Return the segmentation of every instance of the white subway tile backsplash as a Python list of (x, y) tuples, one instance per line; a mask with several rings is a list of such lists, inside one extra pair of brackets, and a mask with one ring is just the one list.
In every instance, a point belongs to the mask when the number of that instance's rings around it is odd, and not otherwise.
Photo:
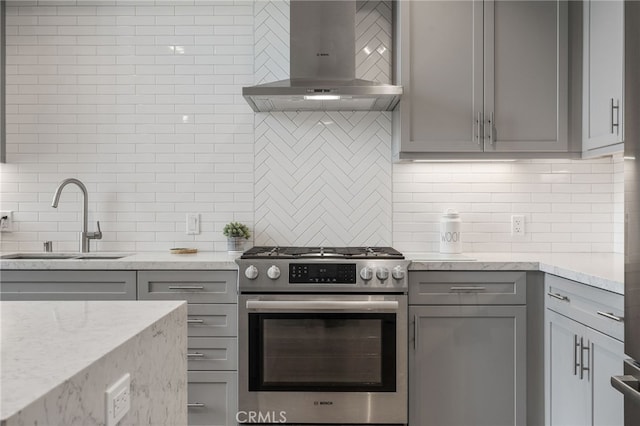
[[(255, 229), (257, 244), (392, 244), (401, 251), (437, 251), (440, 214), (447, 208), (457, 208), (463, 217), (464, 251), (584, 252), (623, 250), (623, 156), (585, 161), (535, 160), (502, 163), (390, 164), (391, 121), (387, 113), (340, 113), (254, 114), (239, 94), (243, 86), (289, 77), (288, 1), (123, 0), (23, 1), (7, 4), (7, 135), (10, 163), (0, 166), (0, 208), (14, 210), (17, 232), (2, 235), (1, 250), (42, 250), (41, 240), (53, 239), (55, 250), (77, 250), (80, 210), (78, 193), (66, 192), (57, 211), (48, 204), (58, 180), (74, 175), (83, 180), (89, 188), (90, 220), (102, 220), (104, 239), (95, 243), (99, 250), (131, 251), (142, 250), (162, 251), (174, 246), (192, 246), (204, 250), (226, 250), (222, 227), (230, 220), (242, 220)], [(390, 55), (377, 56), (374, 67), (358, 55), (358, 77), (390, 79)], [(370, 19), (359, 19), (357, 47), (365, 45), (369, 37), (390, 44), (390, 29), (373, 34)], [(185, 212), (200, 212), (202, 234), (194, 236), (184, 234)], [(511, 214), (525, 214), (526, 237), (516, 240), (510, 236)], [(382, 26), (388, 25), (391, 8), (389, 1), (374, 5)], [(358, 16), (371, 16), (373, 2), (358, 2)]]
[[(622, 251), (623, 232), (622, 219), (623, 189), (621, 183), (614, 185), (610, 182), (622, 182), (622, 155), (611, 158), (592, 160), (529, 160), (505, 164), (501, 163), (399, 164), (394, 165), (394, 234), (394, 247), (406, 251), (438, 251), (437, 231), (439, 224), (439, 213), (446, 208), (455, 208), (460, 212), (463, 222), (463, 247), (465, 251), (563, 252)], [(511, 214), (525, 214), (525, 238), (515, 238), (510, 235)], [(420, 244), (407, 229), (432, 229), (434, 233)], [(431, 176), (437, 176), (445, 169), (450, 179), (429, 180)], [(494, 181), (507, 183), (490, 183), (486, 176), (491, 176)]]

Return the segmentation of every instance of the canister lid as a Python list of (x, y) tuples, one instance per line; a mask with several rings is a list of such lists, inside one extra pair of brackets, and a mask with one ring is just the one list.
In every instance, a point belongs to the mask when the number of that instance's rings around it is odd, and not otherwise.
[(450, 208), (449, 208), (443, 213), (442, 218), (456, 219), (460, 217), (459, 213), (454, 209)]

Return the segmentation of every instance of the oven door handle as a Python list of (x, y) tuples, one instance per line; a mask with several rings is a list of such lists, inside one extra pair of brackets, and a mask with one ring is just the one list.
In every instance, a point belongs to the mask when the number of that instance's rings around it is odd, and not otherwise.
[(284, 311), (288, 312), (313, 311), (397, 311), (399, 306), (398, 301), (330, 301), (326, 300), (310, 301), (305, 300), (277, 301), (251, 300), (246, 300), (246, 306), (247, 310), (258, 311)]

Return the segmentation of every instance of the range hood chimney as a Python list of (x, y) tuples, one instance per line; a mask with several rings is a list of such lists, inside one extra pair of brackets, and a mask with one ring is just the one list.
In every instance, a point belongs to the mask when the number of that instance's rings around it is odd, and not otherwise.
[(355, 20), (356, 6), (355, 1), (290, 0), (290, 79), (243, 88), (242, 92), (244, 97), (255, 112), (283, 111), (389, 111), (395, 108), (403, 91), (402, 86), (389, 85), (355, 78)]

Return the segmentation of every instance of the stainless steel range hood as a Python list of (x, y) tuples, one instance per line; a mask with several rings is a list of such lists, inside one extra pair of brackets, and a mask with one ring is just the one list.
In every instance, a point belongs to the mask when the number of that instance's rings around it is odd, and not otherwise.
[(399, 101), (403, 90), (401, 86), (385, 84), (355, 78), (355, 1), (321, 1), (291, 0), (290, 5), (290, 79), (243, 88), (243, 96), (255, 112), (283, 111), (392, 111)]

